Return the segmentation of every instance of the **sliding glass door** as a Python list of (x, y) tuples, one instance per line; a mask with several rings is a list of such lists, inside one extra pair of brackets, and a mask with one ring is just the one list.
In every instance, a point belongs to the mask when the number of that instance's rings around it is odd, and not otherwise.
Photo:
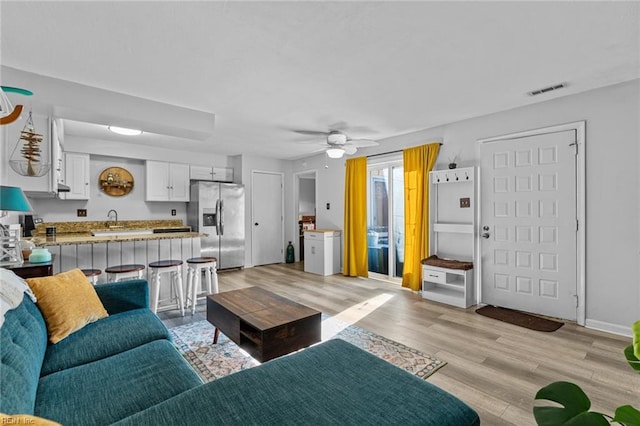
[(401, 160), (370, 165), (368, 172), (368, 251), (369, 271), (374, 274), (380, 274), (390, 278), (397, 277), (402, 277), (402, 273), (404, 261), (404, 181), (402, 164)]

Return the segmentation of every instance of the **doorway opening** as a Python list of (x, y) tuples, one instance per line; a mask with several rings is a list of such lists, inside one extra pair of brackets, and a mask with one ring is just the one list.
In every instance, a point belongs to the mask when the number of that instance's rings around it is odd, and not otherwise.
[(294, 203), (295, 213), (294, 217), (297, 218), (295, 234), (293, 234), (298, 236), (297, 241), (292, 242), (296, 250), (295, 260), (300, 261), (304, 261), (304, 230), (315, 229), (316, 225), (317, 191), (316, 185), (317, 181), (317, 170), (304, 172), (296, 173), (294, 181), (294, 194), (295, 198)]

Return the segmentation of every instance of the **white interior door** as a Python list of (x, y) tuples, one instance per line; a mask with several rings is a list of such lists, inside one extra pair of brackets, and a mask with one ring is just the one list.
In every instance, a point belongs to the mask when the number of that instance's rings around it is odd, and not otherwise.
[(283, 194), (283, 174), (275, 173), (252, 171), (252, 257), (254, 266), (284, 262)]
[(481, 195), (480, 230), (482, 303), (572, 320), (576, 320), (578, 302), (577, 249), (576, 130), (536, 134), (530, 136), (480, 143), (481, 167)]

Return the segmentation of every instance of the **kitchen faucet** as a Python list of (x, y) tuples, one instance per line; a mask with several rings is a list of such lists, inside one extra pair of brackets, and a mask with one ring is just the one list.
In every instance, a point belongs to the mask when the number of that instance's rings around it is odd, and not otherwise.
[(118, 214), (116, 210), (114, 209), (112, 209), (108, 211), (107, 216), (110, 221), (111, 219), (111, 213), (113, 212), (115, 215), (115, 225), (117, 225), (118, 221)]

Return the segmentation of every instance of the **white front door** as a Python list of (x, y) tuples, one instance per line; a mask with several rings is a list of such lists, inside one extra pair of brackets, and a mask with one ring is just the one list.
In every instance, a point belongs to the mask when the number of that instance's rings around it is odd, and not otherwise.
[(507, 139), (502, 139), (480, 143), (481, 169), (481, 189), (480, 231), (482, 303), (571, 320), (577, 319), (578, 274), (577, 244), (576, 129)]
[(283, 174), (253, 171), (252, 176), (252, 253), (253, 265), (262, 265), (284, 262), (283, 203)]

